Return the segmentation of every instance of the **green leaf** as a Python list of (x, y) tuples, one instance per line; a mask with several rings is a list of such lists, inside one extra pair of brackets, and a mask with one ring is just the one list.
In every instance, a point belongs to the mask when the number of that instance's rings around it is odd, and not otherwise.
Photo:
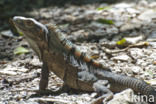
[(144, 81), (151, 85), (156, 85), (156, 79), (152, 79), (150, 80), (146, 80)]
[(117, 42), (116, 44), (119, 45), (124, 45), (126, 43), (126, 39), (124, 38), (118, 41)]
[(14, 51), (14, 54), (17, 55), (27, 53), (30, 51), (25, 48), (20, 46), (21, 47), (17, 47)]
[(23, 36), (23, 33), (18, 31), (19, 35), (22, 36)]
[(96, 9), (99, 11), (104, 10), (108, 10), (112, 8), (109, 6), (105, 6), (107, 7), (100, 7)]
[(99, 54), (95, 54), (91, 55), (92, 60), (93, 59), (96, 59), (100, 57)]
[(115, 23), (111, 20), (107, 19), (101, 19), (103, 18), (97, 20), (97, 22), (104, 24), (108, 24), (111, 25)]

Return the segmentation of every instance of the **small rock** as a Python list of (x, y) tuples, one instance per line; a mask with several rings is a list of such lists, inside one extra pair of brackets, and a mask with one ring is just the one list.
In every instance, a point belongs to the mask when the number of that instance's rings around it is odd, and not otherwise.
[(41, 66), (42, 64), (42, 63), (38, 58), (36, 55), (31, 61), (30, 59), (30, 63), (35, 66)]
[(125, 23), (121, 21), (117, 21), (113, 24), (117, 27), (120, 27)]
[[(22, 67), (18, 67), (10, 65), (7, 66), (7, 67), (2, 70), (5, 72), (11, 72), (12, 74), (15, 73), (17, 74), (19, 72), (27, 72), (29, 69)], [(15, 63), (17, 62), (13, 63), (13, 64), (17, 64)]]
[(0, 74), (9, 75), (17, 75), (17, 73), (12, 71), (2, 70), (1, 72), (0, 70)]
[(131, 23), (136, 24), (138, 24), (134, 27), (138, 28), (142, 26), (141, 25), (144, 23), (142, 21), (137, 19), (138, 18), (133, 18), (131, 21)]
[(101, 29), (105, 27), (105, 25), (97, 22), (92, 21), (94, 22), (91, 22), (90, 26), (98, 29)]
[(83, 52), (87, 52), (88, 47), (86, 46), (79, 46), (79, 47), (82, 53)]
[(133, 98), (132, 100), (134, 93), (132, 89), (128, 89), (126, 90), (125, 90), (120, 93), (115, 94), (113, 99), (112, 100), (107, 103), (109, 104), (129, 104), (129, 102), (133, 102)]
[(118, 56), (111, 58), (114, 60), (127, 61), (131, 60), (131, 58), (127, 55), (122, 55)]
[(97, 93), (93, 92), (93, 94), (92, 92), (90, 96), (94, 98), (95, 97), (97, 96)]
[(127, 8), (127, 12), (131, 14), (139, 14), (141, 12), (133, 8)]
[(148, 3), (146, 0), (141, 0), (138, 5), (142, 7), (142, 6), (145, 7), (149, 4)]
[(130, 70), (132, 70), (134, 74), (137, 74), (141, 71), (143, 70), (138, 66), (134, 66), (130, 68), (132, 69)]
[(156, 7), (156, 2), (152, 2), (154, 3), (149, 4), (149, 7), (154, 8)]
[(146, 11), (139, 15), (138, 18), (139, 19), (145, 22), (151, 22), (153, 18), (154, 20), (156, 17), (156, 12), (153, 10), (146, 10)]
[(62, 20), (69, 21), (75, 21), (76, 19), (76, 17), (71, 15), (64, 15), (62, 18)]
[(3, 31), (0, 33), (1, 35), (9, 38), (10, 37), (14, 37), (14, 36), (10, 30), (6, 30), (4, 31)]
[[(8, 104), (20, 104), (16, 101), (9, 101)], [(0, 104), (4, 104), (2, 103), (0, 103)], [(23, 102), (23, 104), (24, 104), (24, 103)]]
[(132, 7), (132, 4), (124, 3), (121, 3), (117, 4), (113, 7), (118, 8), (128, 8)]
[(132, 43), (132, 45), (138, 43), (138, 42), (143, 40), (144, 38), (144, 36), (142, 35), (134, 37), (125, 37), (124, 40), (125, 38), (125, 43), (123, 44), (126, 44), (131, 45)]
[[(137, 59), (137, 62), (140, 61), (138, 60), (144, 56), (144, 55), (142, 50), (137, 48), (134, 48), (130, 50), (130, 55), (135, 59)], [(139, 60), (142, 62), (144, 60)]]
[(106, 33), (108, 34), (115, 33), (116, 34), (120, 31), (115, 27), (111, 27), (113, 28), (108, 28), (106, 29)]
[(147, 40), (151, 40), (155, 39), (156, 41), (156, 31), (152, 31), (150, 35), (148, 36)]
[(136, 23), (127, 23), (125, 24), (120, 27), (120, 31), (123, 32), (129, 30), (136, 29), (134, 28), (139, 28), (140, 26), (140, 24)]

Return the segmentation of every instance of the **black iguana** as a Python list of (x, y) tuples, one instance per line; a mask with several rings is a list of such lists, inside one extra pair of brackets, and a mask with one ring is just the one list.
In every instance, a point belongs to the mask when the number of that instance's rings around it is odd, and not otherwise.
[(18, 30), (19, 31), (23, 33), (26, 39), (39, 57), (43, 62), (43, 65), (41, 74), (41, 78), (39, 86), (40, 91), (41, 90), (45, 90), (48, 84), (48, 81), (49, 71), (53, 72), (64, 81), (64, 85), (66, 85), (71, 88), (84, 91), (95, 91), (100, 95), (102, 95), (93, 103), (97, 103), (109, 95), (112, 95), (112, 92), (118, 92), (123, 90), (127, 88), (131, 88), (136, 92), (138, 92), (149, 97), (152, 97), (154, 101), (153, 104), (156, 104), (156, 92), (154, 88), (142, 80), (140, 80), (135, 78), (122, 75), (113, 73), (108, 70), (105, 68), (99, 63), (90, 58), (86, 53), (80, 51), (78, 47), (65, 38), (64, 34), (54, 25), (44, 25), (36, 21), (35, 19), (22, 17), (18, 16), (13, 17), (13, 21), (15, 25)]

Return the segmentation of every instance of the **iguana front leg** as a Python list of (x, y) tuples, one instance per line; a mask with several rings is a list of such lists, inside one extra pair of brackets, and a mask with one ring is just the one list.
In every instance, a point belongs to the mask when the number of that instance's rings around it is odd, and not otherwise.
[(42, 68), (41, 71), (41, 76), (39, 84), (39, 90), (35, 91), (37, 93), (32, 95), (31, 94), (30, 98), (44, 95), (48, 95), (53, 92), (49, 91), (51, 90), (46, 90), (46, 89), (48, 86), (49, 74), (49, 70), (46, 62), (43, 62)]
[(43, 62), (41, 73), (41, 77), (39, 85), (39, 90), (45, 90), (46, 89), (48, 85), (49, 75), (49, 70), (46, 62)]
[(94, 91), (96, 91), (97, 92), (99, 97), (97, 98), (92, 102), (90, 103), (93, 104), (104, 104), (102, 103), (106, 104), (109, 100), (113, 98), (113, 95), (112, 91), (109, 90), (110, 86), (109, 82), (107, 81), (109, 80), (99, 80), (93, 84)]
[(39, 89), (38, 93), (41, 95), (51, 95), (49, 94), (54, 95), (59, 94), (63, 92), (66, 92), (70, 89), (69, 88), (66, 84), (63, 84), (63, 85), (59, 90), (55, 91), (53, 91), (46, 89), (48, 86), (49, 74), (49, 70), (46, 62), (43, 62), (41, 73), (41, 77), (39, 85)]

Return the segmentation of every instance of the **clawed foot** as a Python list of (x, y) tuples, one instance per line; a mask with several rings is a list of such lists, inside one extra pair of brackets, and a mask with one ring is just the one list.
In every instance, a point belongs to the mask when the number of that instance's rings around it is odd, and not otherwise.
[(113, 95), (111, 94), (105, 94), (99, 97), (90, 103), (93, 104), (107, 104), (107, 102), (113, 98)]
[(30, 96), (32, 97), (38, 97), (46, 95), (58, 95), (64, 92), (68, 92), (70, 89), (68, 86), (64, 85), (60, 88), (60, 89), (56, 91), (45, 89), (44, 90), (42, 89), (35, 91), (37, 93)]
[(94, 91), (96, 91), (99, 95), (98, 99), (97, 97), (93, 102), (90, 103), (93, 104), (105, 104), (110, 100), (113, 98), (113, 93), (109, 90), (110, 86), (110, 85), (107, 80), (99, 80), (93, 84)]

